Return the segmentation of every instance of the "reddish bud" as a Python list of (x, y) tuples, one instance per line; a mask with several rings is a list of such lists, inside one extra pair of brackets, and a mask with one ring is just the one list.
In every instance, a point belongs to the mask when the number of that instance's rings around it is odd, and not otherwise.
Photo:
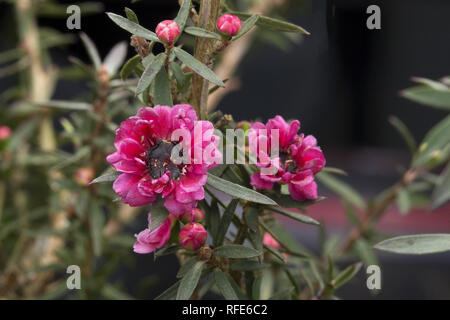
[(185, 213), (183, 215), (181, 218), (182, 222), (186, 224), (187, 223), (192, 222), (196, 222), (201, 223), (204, 219), (205, 215), (203, 211), (197, 208), (193, 208), (192, 210)]
[(0, 141), (2, 141), (8, 139), (11, 135), (11, 129), (7, 126), (0, 126)]
[(74, 178), (77, 183), (82, 186), (87, 186), (94, 178), (94, 171), (92, 168), (88, 167), (82, 167), (84, 168), (79, 168), (75, 173)]
[(159, 39), (166, 43), (173, 43), (176, 38), (180, 35), (180, 29), (177, 23), (173, 20), (164, 20), (158, 24), (156, 29), (156, 33)]
[(240, 19), (236, 16), (229, 14), (225, 14), (220, 17), (217, 21), (217, 29), (222, 33), (226, 35), (233, 36), (237, 34), (240, 30), (242, 24)]
[(192, 222), (187, 224), (182, 228), (179, 233), (179, 242), (182, 247), (186, 249), (192, 250), (196, 250), (203, 246), (205, 242), (207, 237), (207, 233), (204, 227), (199, 223), (194, 223)]

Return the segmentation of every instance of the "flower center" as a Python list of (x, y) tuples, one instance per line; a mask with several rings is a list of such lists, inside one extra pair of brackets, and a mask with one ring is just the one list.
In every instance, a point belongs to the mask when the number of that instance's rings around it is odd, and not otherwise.
[(294, 173), (297, 171), (297, 167), (296, 163), (291, 157), (290, 153), (283, 151), (281, 152), (280, 153), (280, 157), (281, 165), (285, 170), (286, 171), (293, 174)]
[[(155, 179), (162, 177), (168, 170), (170, 173), (170, 178), (175, 179), (179, 178), (181, 174), (181, 170), (179, 166), (171, 161), (171, 157), (173, 148), (177, 145), (177, 142), (173, 142), (165, 140), (160, 140), (154, 145), (150, 149), (147, 154), (146, 164), (150, 175)], [(182, 153), (182, 151), (179, 152)]]

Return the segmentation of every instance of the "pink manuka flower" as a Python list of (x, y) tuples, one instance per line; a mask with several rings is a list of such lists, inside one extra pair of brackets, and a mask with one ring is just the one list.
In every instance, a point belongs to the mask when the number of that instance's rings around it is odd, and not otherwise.
[(242, 25), (241, 20), (237, 16), (229, 14), (225, 14), (218, 18), (217, 23), (217, 29), (222, 33), (227, 35), (232, 36), (236, 35), (240, 30)]
[(173, 20), (164, 20), (158, 24), (155, 31), (159, 39), (167, 43), (173, 43), (176, 38), (180, 35), (180, 28), (177, 23)]
[[(272, 189), (275, 183), (284, 184), (288, 184), (290, 194), (294, 200), (301, 201), (308, 199), (312, 200), (317, 198), (317, 185), (314, 180), (314, 175), (320, 171), (325, 165), (325, 159), (321, 150), (317, 145), (316, 139), (311, 135), (305, 136), (297, 133), (300, 127), (300, 122), (296, 119), (289, 124), (280, 116), (268, 120), (266, 125), (260, 122), (253, 124), (249, 133), (250, 150), (257, 155), (257, 166), (261, 168), (260, 172), (256, 173), (251, 176), (251, 183), (255, 188), (267, 190)], [(275, 156), (271, 153), (275, 151)]]
[(192, 250), (196, 250), (203, 246), (206, 240), (207, 236), (207, 232), (204, 227), (200, 223), (190, 222), (181, 229), (179, 233), (179, 242), (182, 247), (186, 249)]
[[(189, 105), (176, 105), (172, 107), (166, 106), (147, 107), (139, 109), (137, 115), (131, 117), (124, 121), (116, 131), (116, 136), (114, 144), (117, 151), (107, 157), (107, 160), (120, 174), (113, 184), (114, 191), (121, 196), (121, 201), (132, 206), (141, 206), (152, 203), (157, 199), (158, 195), (165, 199), (164, 206), (177, 217), (197, 206), (197, 201), (204, 199), (204, 186), (207, 180), (207, 171), (217, 165), (222, 156), (216, 145), (221, 141), (213, 133), (214, 127), (210, 121), (198, 121), (194, 109)], [(186, 161), (179, 161), (173, 158), (172, 152), (175, 147), (180, 156), (186, 157)]]
[(280, 247), (280, 246), (279, 242), (272, 237), (269, 233), (265, 233), (263, 239), (263, 243), (268, 246), (278, 250)]
[[(157, 228), (150, 232), (148, 228), (135, 235), (137, 239), (133, 247), (134, 252), (142, 254), (150, 253), (157, 249), (161, 248), (166, 244), (170, 237), (171, 233), (171, 229), (176, 219), (171, 213), (164, 222)], [(151, 219), (151, 212), (148, 215), (148, 224), (150, 227)]]

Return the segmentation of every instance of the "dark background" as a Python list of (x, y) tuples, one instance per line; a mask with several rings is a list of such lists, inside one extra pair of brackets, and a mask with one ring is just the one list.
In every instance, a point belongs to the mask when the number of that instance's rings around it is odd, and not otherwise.
[[(323, 149), (329, 166), (344, 168), (349, 174), (349, 182), (368, 196), (378, 192), (398, 178), (398, 165), (407, 165), (408, 154), (399, 150), (404, 147), (397, 134), (387, 121), (389, 115), (396, 115), (405, 122), (418, 140), (447, 113), (415, 104), (400, 97), (399, 91), (413, 85), (409, 78), (416, 76), (437, 79), (450, 73), (450, 0), (371, 0), (308, 0), (290, 2), (284, 18), (304, 27), (312, 33), (289, 51), (284, 51), (257, 39), (238, 71), (242, 84), (241, 90), (230, 93), (222, 100), (218, 108), (233, 115), (236, 120), (258, 119), (265, 120), (279, 113), (286, 118), (300, 118), (303, 132), (315, 135)], [(450, 253), (423, 257), (408, 257), (382, 254), (383, 291), (373, 297), (365, 286), (365, 275), (360, 273), (360, 280), (342, 291), (342, 298), (413, 298), (450, 298)], [(164, 257), (154, 265), (152, 255), (138, 256), (139, 270), (131, 272), (124, 271), (118, 278), (125, 279), (131, 291), (138, 286), (142, 278), (152, 272), (159, 281), (147, 295), (152, 298), (173, 282), (178, 266), (174, 258)], [(121, 14), (125, 5), (136, 11), (142, 24), (153, 31), (159, 20), (174, 18), (178, 9), (177, 0), (144, 0), (134, 4), (121, 0), (103, 1), (105, 10)], [(102, 13), (90, 16), (82, 16), (82, 30), (94, 40), (103, 57), (117, 41), (129, 39), (129, 34), (116, 26)], [(13, 15), (5, 4), (0, 4), (0, 28), (7, 31), (0, 45), (1, 51), (15, 46), (15, 41), (9, 29)], [(82, 44), (78, 41), (62, 50), (55, 50), (52, 54), (59, 64), (66, 66), (68, 54), (88, 60)], [(66, 81), (58, 86), (55, 98), (68, 100), (87, 89), (83, 83)], [(382, 30), (367, 30), (366, 25), (366, 7), (374, 3), (381, 7)], [(65, 19), (40, 19), (41, 25), (53, 26), (63, 32), (78, 33), (67, 30)], [(314, 250), (315, 234), (297, 232), (298, 239), (310, 244)], [(0, 91), (8, 87), (8, 81), (0, 78)], [(71, 4), (71, 0), (59, 2)], [(411, 231), (405, 228), (402, 232), (407, 233)], [(128, 56), (133, 54), (131, 47)]]

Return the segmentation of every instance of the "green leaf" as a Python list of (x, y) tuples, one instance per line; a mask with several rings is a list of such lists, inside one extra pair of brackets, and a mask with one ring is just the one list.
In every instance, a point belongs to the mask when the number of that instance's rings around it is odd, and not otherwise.
[(411, 207), (411, 203), (408, 191), (404, 189), (400, 189), (402, 190), (399, 190), (397, 198), (397, 205), (400, 212), (400, 213), (405, 214), (407, 214), (409, 211)]
[(177, 278), (181, 278), (185, 276), (188, 271), (193, 268), (195, 264), (199, 261), (197, 257), (192, 257), (188, 259), (187, 258), (181, 266), (176, 276)]
[(298, 201), (291, 199), (293, 198), (289, 195), (280, 195), (276, 196), (272, 196), (271, 198), (278, 203), (279, 206), (285, 208), (295, 208), (300, 209), (305, 211), (306, 207), (310, 206), (318, 202), (322, 201), (327, 198), (320, 196), (317, 199), (313, 200)]
[(338, 288), (349, 281), (358, 273), (362, 266), (362, 263), (359, 262), (348, 267), (339, 273), (334, 280), (334, 289)]
[(374, 265), (378, 265), (378, 260), (375, 254), (373, 249), (366, 239), (361, 238), (356, 241), (356, 242), (354, 247), (358, 255), (365, 265), (366, 266)]
[(160, 53), (151, 61), (145, 69), (138, 83), (136, 90), (136, 95), (137, 95), (143, 92), (151, 83), (163, 66), (166, 56), (164, 53)]
[(191, 4), (191, 0), (183, 0), (182, 5), (181, 3), (180, 9), (175, 20), (175, 21), (178, 25), (180, 29), (180, 32), (182, 32), (185, 26), (187, 19), (188, 18)]
[(238, 300), (239, 298), (235, 291), (234, 292), (233, 286), (230, 281), (234, 281), (228, 277), (225, 273), (219, 270), (215, 270), (214, 273), (215, 283), (219, 291), (226, 300)]
[(185, 82), (185, 75), (182, 70), (180, 65), (178, 63), (174, 62), (173, 62), (171, 63), (170, 64), (170, 69), (172, 72), (176, 80), (178, 85), (178, 89), (181, 89), (183, 86)]
[(263, 247), (270, 253), (275, 257), (282, 263), (284, 263), (286, 262), (284, 256), (279, 252), (275, 249), (265, 244), (263, 244)]
[(248, 207), (246, 210), (244, 215), (245, 219), (246, 222), (251, 231), (255, 231), (254, 232), (258, 231), (259, 225), (259, 218), (258, 211), (256, 208), (252, 207)]
[(364, 209), (366, 205), (361, 195), (354, 189), (349, 185), (337, 179), (330, 175), (323, 172), (319, 172), (316, 176), (319, 181), (332, 191), (356, 206), (359, 208)]
[(181, 61), (187, 66), (195, 72), (204, 78), (213, 83), (222, 87), (226, 85), (215, 75), (213, 71), (209, 69), (206, 65), (196, 59), (188, 53), (180, 48), (174, 46), (173, 50), (177, 58)]
[(135, 35), (145, 39), (153, 41), (160, 42), (160, 41), (155, 33), (131, 21), (126, 18), (119, 15), (113, 13), (107, 12), (108, 17), (120, 27), (125, 30)]
[(103, 228), (104, 224), (104, 219), (102, 211), (99, 205), (94, 201), (91, 202), (90, 210), (88, 215), (89, 219), (89, 229), (91, 236), (94, 254), (97, 257), (101, 255), (102, 249)]
[(151, 222), (149, 226), (149, 230), (152, 231), (162, 225), (169, 215), (169, 213), (165, 207), (161, 205), (157, 205), (153, 204), (150, 213), (151, 211)]
[[(256, 24), (261, 27), (270, 29), (283, 32), (294, 32), (301, 33), (309, 35), (310, 33), (303, 28), (294, 24), (281, 20), (272, 18), (265, 16), (260, 16)], [(247, 13), (235, 12), (231, 12), (231, 14), (235, 15), (242, 19), (250, 17), (251, 15)]]
[(237, 34), (231, 39), (235, 40), (239, 39), (241, 37), (252, 29), (257, 22), (260, 16), (261, 15), (255, 14), (251, 16), (243, 22), (240, 30), (238, 34)]
[(128, 48), (127, 43), (123, 41), (115, 45), (110, 51), (105, 58), (103, 64), (105, 67), (107, 71), (109, 76), (115, 75), (118, 70), (123, 63), (127, 55)]
[(221, 37), (217, 33), (206, 30), (198, 27), (190, 26), (191, 27), (186, 27), (184, 31), (189, 34), (197, 37), (208, 38), (212, 39), (221, 40)]
[(205, 266), (205, 261), (198, 261), (186, 274), (181, 280), (178, 289), (176, 299), (179, 300), (188, 300), (191, 296), (198, 284), (200, 277)]
[(324, 172), (328, 173), (341, 175), (346, 176), (348, 176), (348, 173), (341, 169), (332, 167), (325, 167), (321, 170)]
[(133, 300), (133, 297), (132, 297), (127, 293), (121, 290), (115, 286), (108, 283), (104, 285), (103, 286), (101, 290), (102, 295), (107, 299), (118, 300)]
[(412, 134), (404, 123), (398, 118), (394, 116), (389, 117), (389, 121), (393, 127), (397, 130), (410, 150), (411, 154), (415, 154), (415, 153), (417, 149), (417, 145), (415, 140)]
[(385, 240), (375, 245), (374, 248), (379, 250), (402, 254), (415, 254), (415, 255), (436, 253), (441, 252), (450, 251), (450, 234), (420, 234), (414, 235), (400, 236)]
[(228, 206), (224, 212), (221, 219), (218, 229), (217, 235), (214, 239), (214, 244), (215, 246), (219, 246), (223, 244), (225, 237), (234, 215), (239, 201), (238, 199), (233, 199)]
[(169, 79), (165, 68), (161, 68), (157, 74), (154, 81), (154, 97), (153, 95), (155, 105), (161, 105), (172, 106), (173, 104), (172, 96), (171, 91)]
[(234, 183), (228, 181), (208, 173), (208, 177), (207, 184), (212, 187), (236, 198), (242, 199), (257, 203), (273, 205), (277, 205), (277, 203), (271, 199), (266, 196), (255, 191), (244, 187)]
[(97, 71), (100, 70), (101, 64), (101, 59), (99, 54), (95, 45), (92, 41), (85, 33), (81, 32), (80, 35), (82, 41), (85, 46), (90, 59), (94, 65), (94, 66)]
[(434, 210), (446, 203), (450, 198), (450, 162), (443, 171), (440, 177), (440, 181), (439, 182), (433, 191), (431, 199), (431, 206), (432, 210)]
[(266, 268), (270, 265), (260, 263), (260, 262), (253, 260), (243, 260), (232, 264), (231, 266), (231, 270), (238, 271), (252, 271), (259, 270), (265, 268)]
[(120, 72), (121, 79), (123, 80), (127, 79), (139, 64), (141, 62), (141, 58), (139, 55), (135, 55), (135, 56), (128, 60), (122, 68)]
[(447, 88), (443, 89), (439, 89), (433, 88), (429, 86), (417, 86), (401, 91), (402, 96), (412, 101), (425, 105), (439, 109), (450, 111), (450, 90)]
[(125, 8), (125, 12), (128, 20), (129, 20), (134, 23), (139, 24), (139, 21), (137, 16), (134, 11), (126, 7)]
[(417, 168), (426, 164), (434, 157), (439, 156), (443, 153), (450, 143), (450, 115), (449, 115), (431, 129), (428, 133), (419, 147), (419, 149), (413, 160), (413, 166)]
[(262, 253), (252, 248), (242, 245), (226, 245), (224, 246), (218, 247), (216, 250), (216, 255), (219, 256), (230, 258), (238, 259), (242, 259), (255, 257), (261, 255)]
[(114, 181), (119, 175), (119, 172), (112, 172), (100, 176), (91, 181), (89, 184), (93, 184), (97, 183)]
[(176, 299), (178, 290), (180, 286), (181, 282), (181, 280), (178, 281), (163, 292), (158, 296), (154, 299), (157, 300), (172, 300)]
[(271, 210), (287, 217), (298, 221), (307, 224), (316, 225), (320, 225), (320, 223), (316, 220), (308, 216), (298, 213), (271, 206), (270, 209)]
[(261, 221), (260, 220), (260, 224), (264, 230), (270, 234), (275, 240), (291, 254), (300, 257), (310, 257), (309, 253), (297, 243), (293, 237), (283, 228), (276, 224), (269, 226)]
[(67, 101), (55, 100), (51, 100), (49, 101), (45, 101), (41, 102), (37, 101), (31, 102), (34, 104), (39, 106), (55, 108), (68, 110), (83, 111), (88, 111), (92, 110), (92, 105), (87, 103), (81, 102)]

